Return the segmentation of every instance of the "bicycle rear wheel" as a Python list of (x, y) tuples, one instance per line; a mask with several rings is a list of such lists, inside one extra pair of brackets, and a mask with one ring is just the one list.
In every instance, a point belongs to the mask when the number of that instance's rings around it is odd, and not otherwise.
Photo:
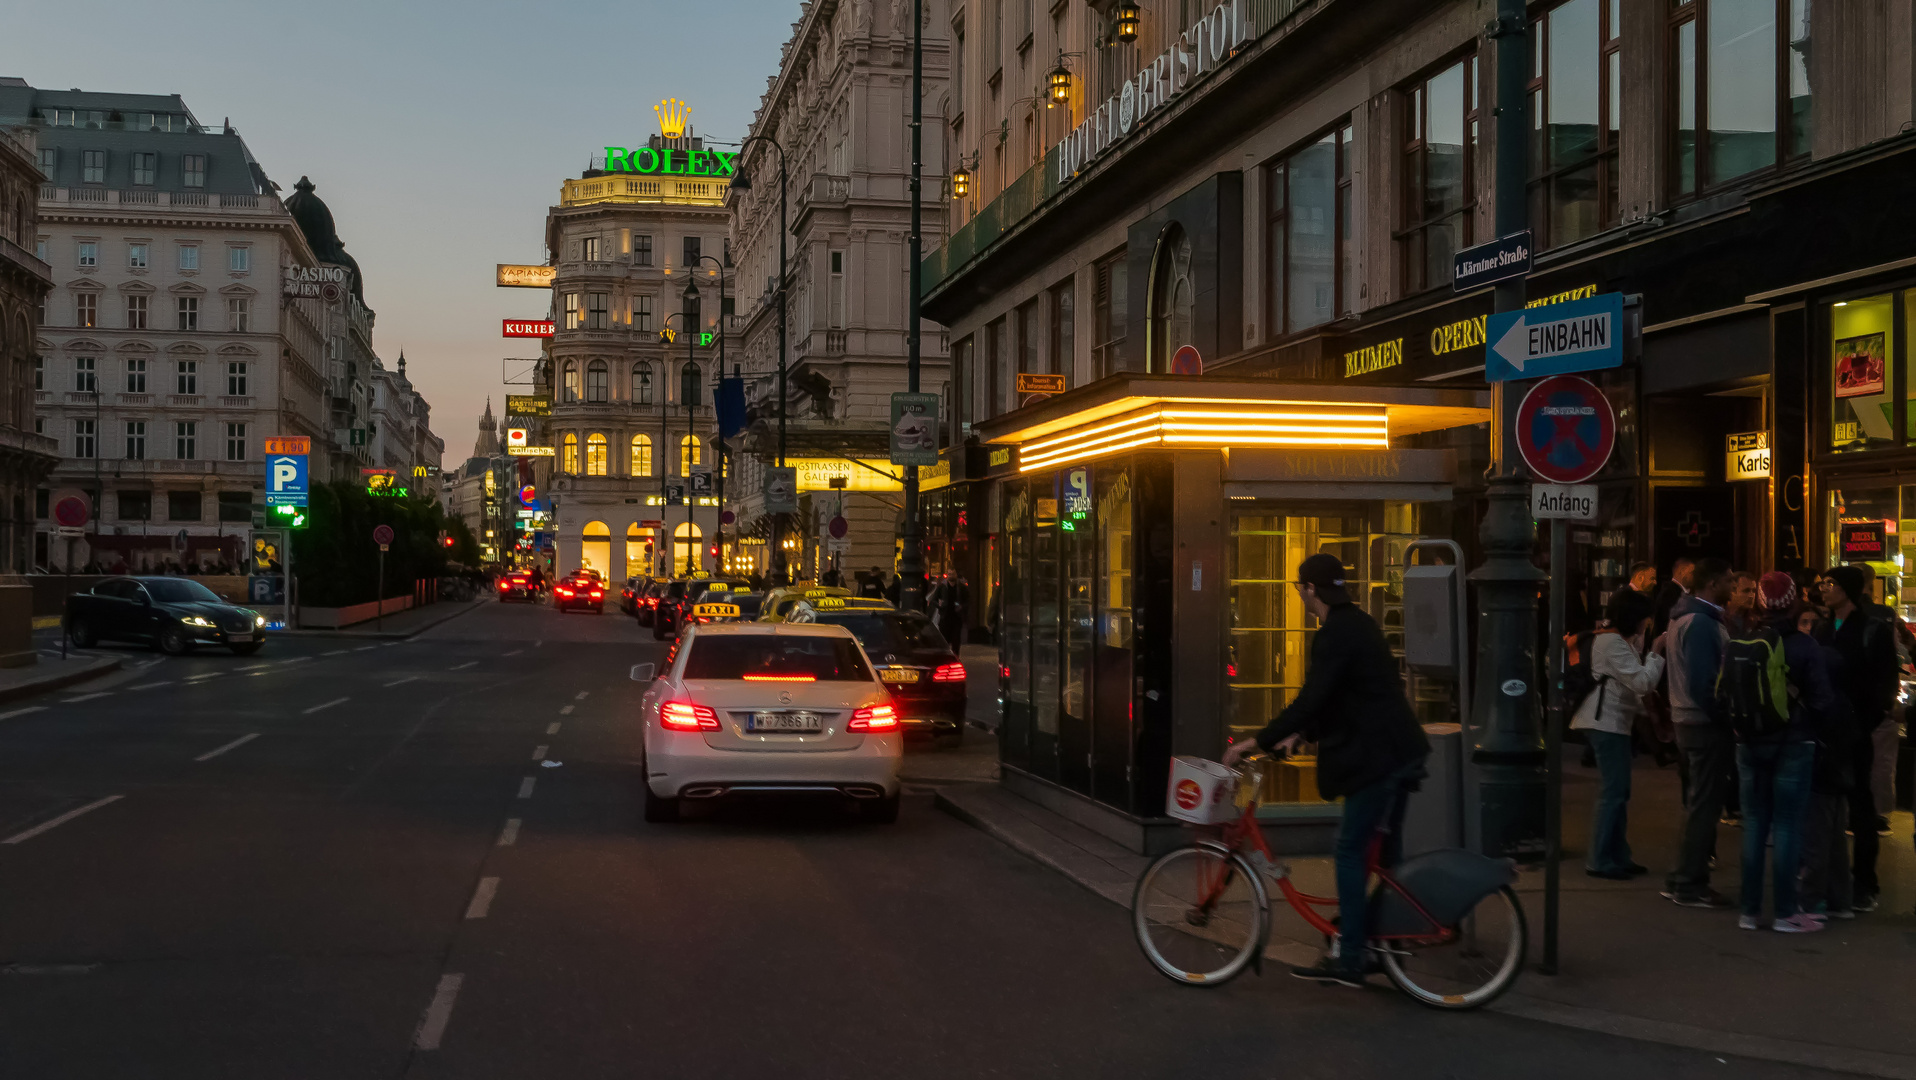
[(1527, 928), (1521, 904), (1511, 888), (1505, 887), (1484, 897), (1459, 925), (1455, 933), (1441, 941), (1422, 943), (1376, 941), (1387, 975), (1399, 989), (1428, 1007), (1466, 1011), (1490, 1003), (1512, 986), (1521, 972), (1527, 949)]
[(1142, 951), (1158, 971), (1184, 985), (1218, 986), (1240, 974), (1263, 946), (1269, 929), (1268, 895), (1259, 876), (1242, 856), (1214, 845), (1192, 845), (1167, 852), (1152, 863), (1140, 877), (1133, 896), (1134, 930)]

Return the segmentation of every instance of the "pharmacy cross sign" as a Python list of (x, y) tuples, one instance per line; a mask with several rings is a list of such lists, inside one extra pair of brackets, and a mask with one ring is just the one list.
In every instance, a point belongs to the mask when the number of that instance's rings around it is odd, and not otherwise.
[(1608, 460), (1614, 446), (1616, 427), (1614, 412), (1601, 390), (1586, 379), (1574, 376), (1559, 376), (1541, 380), (1524, 396), (1515, 419), (1515, 438), (1525, 461), (1539, 479), (1556, 484), (1576, 484), (1596, 474)]

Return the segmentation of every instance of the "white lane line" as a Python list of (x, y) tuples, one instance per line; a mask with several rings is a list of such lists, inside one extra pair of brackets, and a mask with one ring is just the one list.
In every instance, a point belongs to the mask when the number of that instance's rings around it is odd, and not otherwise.
[(222, 755), (247, 743), (259, 737), (259, 733), (252, 733), (241, 737), (201, 755), (194, 759), (198, 762), (203, 762)]
[(224, 673), (216, 671), (188, 676), (183, 681), (193, 683), (217, 677)]
[(403, 643), (399, 641), (388, 641), (380, 644), (380, 647), (392, 647)]
[(96, 809), (103, 807), (123, 798), (123, 795), (112, 795), (100, 799), (81, 807), (58, 816), (48, 821), (0, 841), (0, 844), (9, 845), (17, 844), (46, 832), (64, 823)]
[(70, 704), (88, 701), (104, 697), (111, 696), (111, 692), (101, 691), (62, 700), (61, 704)]
[(477, 919), (486, 917), (497, 890), (500, 877), (483, 877), (479, 882), (465, 915), (466, 919)]
[(273, 662), (268, 662), (235, 669), (242, 672), (251, 672), (269, 668), (273, 666)]
[(127, 687), (130, 690), (141, 690), (171, 685), (171, 680), (160, 681)]
[(535, 761), (539, 761), (544, 759), (548, 749), (548, 745), (540, 745), (534, 748), (531, 759)]
[(450, 668), (449, 670), (456, 671), (461, 670), (475, 666), (479, 661), (470, 661)]
[(536, 640), (533, 645), (534, 649), (543, 646), (543, 640)]
[(514, 818), (507, 820), (498, 842), (498, 846), (511, 846), (515, 844), (523, 819)]
[(4, 712), (0, 712), (0, 720), (2, 720), (46, 710), (46, 706), (30, 706)]
[(368, 646), (358, 647), (352, 651), (370, 651), (379, 647), (376, 645), (366, 645)]
[(299, 656), (280, 661), (280, 664), (287, 665), (311, 660), (314, 657), (306, 656)]
[(350, 698), (345, 697), (344, 697), (313, 706), (302, 711), (302, 715), (309, 715), (333, 706), (347, 702)]
[(412, 676), (397, 680), (391, 683), (385, 684), (382, 688), (389, 689), (407, 683), (418, 680), (419, 676)]
[(517, 796), (518, 799), (526, 799), (530, 798), (533, 792), (535, 781), (535, 777), (523, 777)]
[(443, 974), (440, 979), (432, 999), (415, 1033), (414, 1046), (420, 1050), (435, 1050), (439, 1048), (457, 996), (463, 981), (463, 974)]
[(502, 657), (510, 657), (520, 655), (525, 650), (521, 649), (516, 649), (503, 654)]
[(323, 653), (322, 656), (331, 656), (342, 655), (350, 651), (346, 649), (338, 649)]
[(579, 691), (575, 696), (575, 701), (579, 700), (583, 700), (589, 695), (589, 691)]
[(551, 735), (557, 734), (562, 724), (556, 721), (549, 724), (546, 730), (546, 734)]
[(569, 715), (573, 713), (575, 707), (569, 704), (561, 708), (560, 715)]

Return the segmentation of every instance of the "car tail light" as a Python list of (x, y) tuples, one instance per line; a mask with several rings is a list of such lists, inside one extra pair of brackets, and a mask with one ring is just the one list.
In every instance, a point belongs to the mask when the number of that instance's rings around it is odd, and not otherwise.
[(760, 674), (745, 674), (741, 677), (746, 681), (761, 682), (815, 682), (817, 677), (808, 674), (772, 675)]
[(709, 707), (690, 702), (672, 701), (663, 704), (660, 715), (662, 725), (668, 729), (688, 731), (705, 730), (720, 730), (721, 726), (715, 711)]
[(900, 726), (896, 712), (890, 704), (881, 705), (862, 707), (856, 710), (847, 726), (847, 731), (875, 732), (895, 730)]
[(602, 597), (602, 591), (596, 589), (591, 592), (591, 598), (597, 599)]
[(934, 671), (933, 682), (964, 682), (966, 678), (966, 672), (962, 663), (954, 662), (941, 665)]
[(509, 591), (512, 583), (508, 580), (501, 580), (498, 585), (499, 591)]

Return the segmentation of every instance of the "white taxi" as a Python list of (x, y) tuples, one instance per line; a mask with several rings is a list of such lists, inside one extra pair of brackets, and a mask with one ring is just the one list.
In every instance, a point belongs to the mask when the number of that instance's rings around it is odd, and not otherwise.
[(716, 799), (733, 793), (837, 793), (858, 802), (867, 818), (887, 823), (897, 820), (903, 735), (890, 695), (855, 637), (842, 626), (714, 622), (690, 624), (657, 673), (651, 663), (634, 666), (632, 679), (650, 684), (642, 700), (646, 821), (676, 821), (683, 801)]

